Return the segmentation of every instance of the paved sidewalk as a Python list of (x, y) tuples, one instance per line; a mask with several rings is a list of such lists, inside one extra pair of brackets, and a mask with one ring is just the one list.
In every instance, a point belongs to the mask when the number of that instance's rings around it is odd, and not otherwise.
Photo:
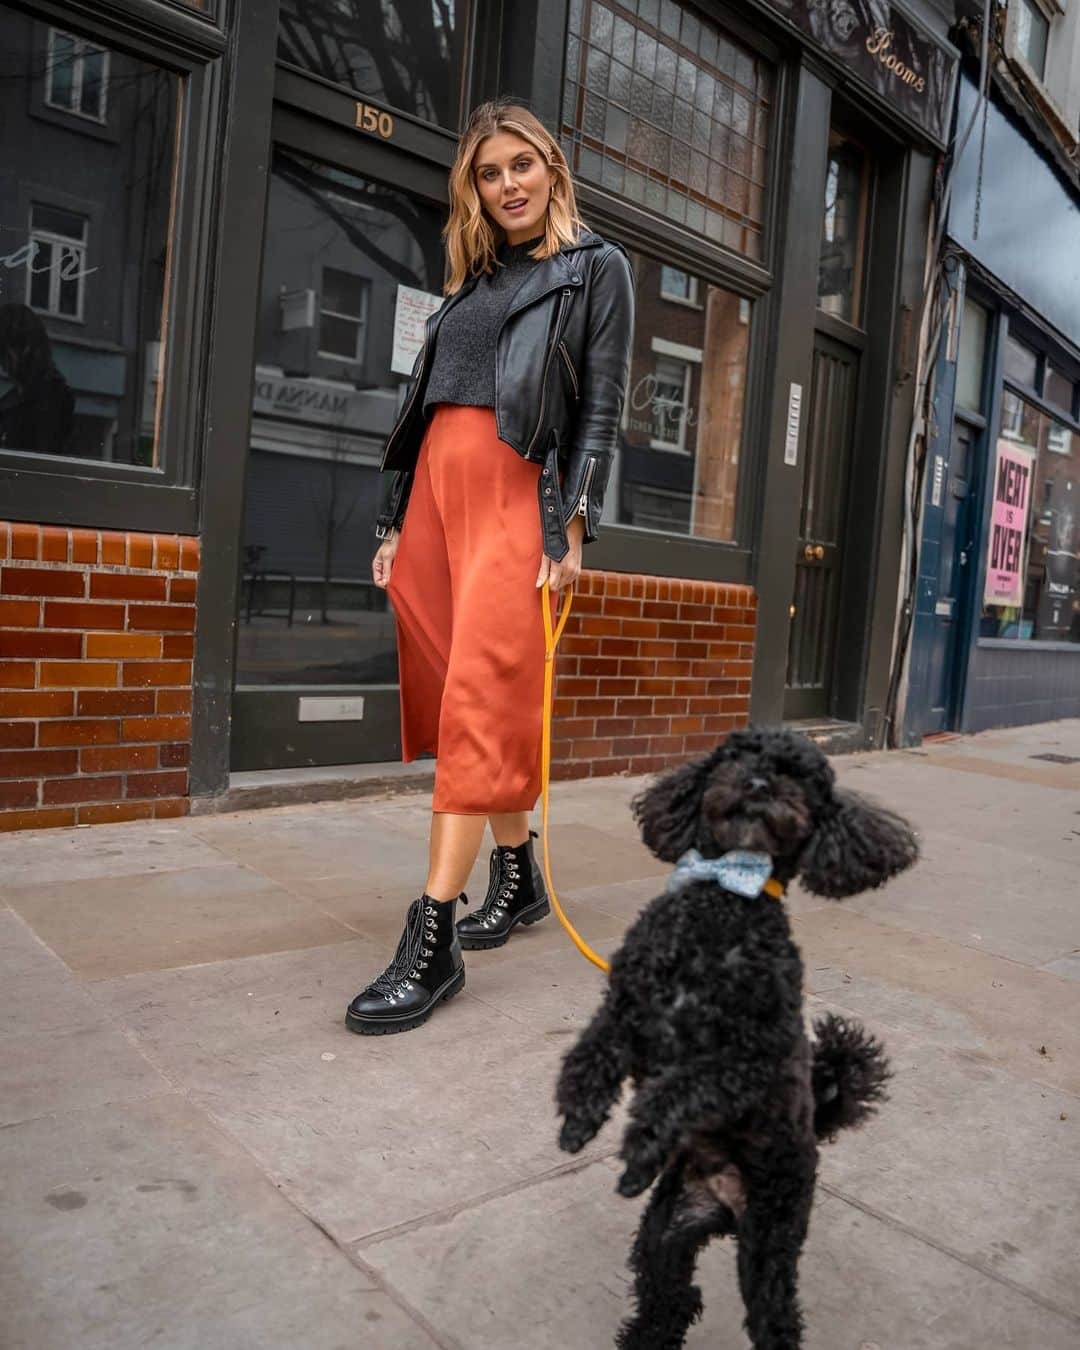
[[(424, 874), (429, 798), (404, 796), (183, 820), (19, 835), (0, 840), (0, 1335), (5, 1350), (278, 1350), (604, 1350), (628, 1304), (624, 1261), (639, 1209), (614, 1195), (616, 1130), (610, 1126), (578, 1160), (557, 1152), (551, 1088), (561, 1055), (596, 1004), (603, 982), (550, 920), (515, 938), (504, 951), (468, 953), (468, 990), (417, 1033), (373, 1040), (347, 1034), (340, 1019), (349, 996), (384, 964)], [(855, 1013), (886, 1040), (897, 1072), (891, 1101), (875, 1124), (827, 1149), (801, 1278), (810, 1350), (1071, 1350), (1080, 1343), (1076, 1185), (1080, 1114), (1080, 721), (836, 761), (841, 778), (909, 814), (921, 832), (925, 861), (879, 893), (842, 904), (791, 897), (813, 1008)], [(583, 935), (607, 952), (666, 871), (639, 844), (626, 805), (642, 780), (611, 779), (554, 786), (555, 878)], [(745, 1348), (729, 1243), (713, 1244), (699, 1267), (708, 1310), (687, 1343), (696, 1350)], [(483, 895), (487, 850), (472, 882)]]

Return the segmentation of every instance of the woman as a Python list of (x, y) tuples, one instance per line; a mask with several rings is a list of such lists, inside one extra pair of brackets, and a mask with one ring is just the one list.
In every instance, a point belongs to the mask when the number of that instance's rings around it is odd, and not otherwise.
[[(595, 539), (626, 386), (633, 325), (633, 280), (625, 251), (584, 228), (577, 211), (573, 183), (561, 148), (533, 114), (513, 102), (500, 100), (478, 106), (468, 121), (450, 177), (450, 213), (444, 233), (450, 268), (443, 305), (429, 319), (401, 414), (387, 442), (381, 467), (397, 471), (376, 531), (382, 542), (373, 562), (373, 581), (389, 593), (397, 621), (403, 761), (427, 751), (437, 754), (428, 872), (424, 892), (409, 908), (404, 932), (391, 965), (351, 1002), (345, 1021), (354, 1032), (377, 1034), (414, 1028), (465, 985), (462, 949), (501, 946), (517, 925), (535, 923), (550, 911), (527, 818), (539, 795), (545, 652), (541, 602), (555, 606), (555, 593), (578, 578), (583, 543)], [(495, 838), (487, 897), (476, 914), (457, 921), (455, 907), (479, 850), (486, 820)]]

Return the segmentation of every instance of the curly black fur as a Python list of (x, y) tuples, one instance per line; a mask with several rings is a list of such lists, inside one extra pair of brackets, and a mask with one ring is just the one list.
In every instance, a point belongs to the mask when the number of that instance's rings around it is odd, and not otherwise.
[[(620, 1350), (677, 1350), (702, 1306), (692, 1275), (698, 1251), (714, 1236), (735, 1234), (747, 1332), (756, 1350), (793, 1350), (801, 1344), (802, 1322), (796, 1291), (797, 1265), (810, 1218), (819, 1143), (864, 1120), (882, 1099), (889, 1069), (882, 1047), (856, 1024), (828, 1015), (818, 1020), (812, 1050), (802, 1019), (802, 963), (783, 904), (767, 896), (746, 900), (710, 882), (697, 882), (649, 902), (615, 956), (604, 1002), (564, 1063), (557, 1089), (562, 1148), (575, 1153), (601, 1129), (628, 1076), (635, 1089), (621, 1151), (620, 1194), (635, 1196), (657, 1181), (630, 1257), (638, 1309), (618, 1334)], [(635, 799), (632, 807), (647, 845), (658, 857), (674, 862), (690, 847), (711, 858), (737, 848), (768, 852), (775, 876), (785, 885), (798, 875), (820, 894), (839, 898), (879, 884), (914, 861), (918, 853), (912, 832), (900, 819), (836, 788), (833, 771), (817, 746), (787, 730), (750, 729), (734, 734), (712, 754), (663, 777)]]
[(830, 1012), (815, 1020), (812, 1071), (815, 1135), (820, 1142), (832, 1142), (840, 1130), (860, 1125), (876, 1112), (877, 1104), (887, 1099), (885, 1085), (892, 1075), (883, 1046), (859, 1024)]

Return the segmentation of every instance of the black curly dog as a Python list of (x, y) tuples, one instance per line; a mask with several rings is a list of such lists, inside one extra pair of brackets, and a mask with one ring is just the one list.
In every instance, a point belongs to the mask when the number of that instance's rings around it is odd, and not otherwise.
[[(797, 1262), (807, 1232), (815, 1182), (818, 1144), (873, 1114), (890, 1073), (882, 1046), (858, 1025), (828, 1013), (815, 1022), (812, 1046), (802, 1016), (802, 965), (783, 902), (765, 893), (749, 899), (710, 880), (694, 880), (649, 902), (614, 958), (605, 1001), (564, 1062), (557, 1090), (562, 1148), (576, 1153), (601, 1129), (628, 1075), (636, 1089), (620, 1154), (626, 1166), (617, 1187), (624, 1196), (638, 1195), (659, 1178), (643, 1217), (629, 1264), (635, 1276), (636, 1314), (617, 1334), (621, 1350), (677, 1350), (703, 1306), (693, 1275), (697, 1254), (713, 1236), (735, 1235), (746, 1328), (755, 1350), (792, 1350), (800, 1345), (803, 1322), (797, 1296)], [(784, 887), (798, 875), (808, 890), (835, 900), (876, 887), (917, 860), (917, 844), (906, 822), (836, 787), (833, 770), (816, 745), (784, 729), (734, 732), (717, 751), (658, 780), (632, 803), (645, 842), (657, 857), (674, 863), (691, 848), (710, 860), (736, 849), (769, 854), (773, 877)]]

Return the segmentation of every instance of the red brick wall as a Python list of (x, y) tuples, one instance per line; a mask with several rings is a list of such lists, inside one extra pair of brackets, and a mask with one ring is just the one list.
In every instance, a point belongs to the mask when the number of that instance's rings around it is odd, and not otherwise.
[(0, 831), (187, 814), (188, 773), (198, 540), (174, 536), (45, 527), (0, 521)]
[(621, 773), (650, 773), (676, 765), (713, 748), (730, 731), (748, 723), (757, 598), (749, 587), (590, 570), (581, 574), (557, 656), (552, 733), (552, 777), (566, 779)]

